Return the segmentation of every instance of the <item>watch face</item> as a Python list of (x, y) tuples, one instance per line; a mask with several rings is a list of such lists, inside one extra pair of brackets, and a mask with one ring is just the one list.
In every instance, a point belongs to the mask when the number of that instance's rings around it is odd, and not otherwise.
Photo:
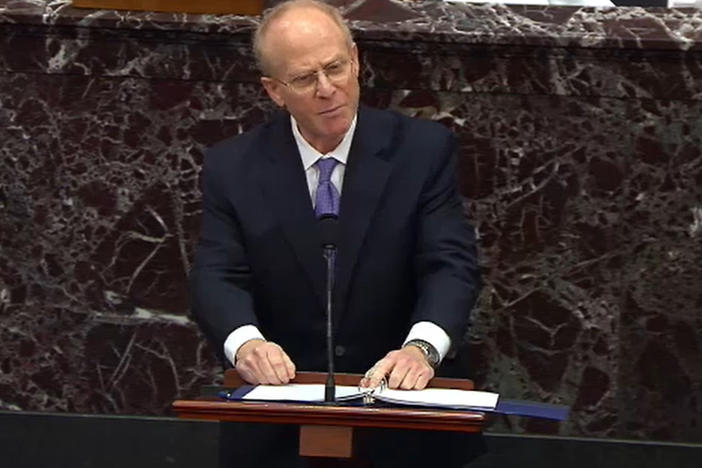
[(435, 354), (430, 352), (428, 355), (428, 359), (430, 363), (433, 367), (437, 365), (439, 360), (438, 355)]
[(418, 340), (412, 340), (406, 344), (413, 345), (421, 350), (428, 362), (432, 367), (436, 367), (439, 361), (438, 353), (431, 344), (423, 340), (416, 339)]

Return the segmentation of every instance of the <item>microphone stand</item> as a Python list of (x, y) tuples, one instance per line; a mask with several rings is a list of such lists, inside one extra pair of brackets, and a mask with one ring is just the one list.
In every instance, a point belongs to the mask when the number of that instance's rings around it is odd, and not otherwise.
[(323, 252), (323, 256), (326, 262), (326, 320), (327, 318), (326, 335), (328, 369), (327, 378), (325, 384), (325, 403), (335, 403), (334, 354), (333, 329), (332, 313), (333, 293), (335, 278), (335, 269), (337, 226), (337, 217), (334, 215), (326, 215), (319, 218), (319, 223)]
[(335, 402), (335, 389), (334, 366), (333, 343), (332, 306), (332, 294), (335, 278), (334, 269), (334, 261), (336, 249), (333, 245), (324, 245), (324, 255), (326, 262), (326, 268), (327, 272), (326, 281), (326, 314), (327, 324), (326, 331), (328, 370), (327, 378), (325, 384), (325, 403), (331, 403)]

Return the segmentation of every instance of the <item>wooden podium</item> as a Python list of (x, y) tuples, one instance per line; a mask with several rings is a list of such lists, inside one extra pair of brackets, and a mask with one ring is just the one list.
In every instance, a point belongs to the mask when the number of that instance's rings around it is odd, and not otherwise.
[[(196, 400), (178, 400), (173, 403), (173, 409), (179, 418), (240, 422), (279, 424), (295, 424), (300, 426), (299, 455), (310, 457), (353, 458), (353, 429), (362, 427), (465, 432), (481, 432), (486, 416), (481, 412), (421, 408), (408, 406), (390, 408), (367, 406), (327, 406), (318, 404), (267, 402), (227, 401), (204, 397)], [(435, 378), (430, 382), (429, 387), (452, 388), (472, 390), (473, 384), (471, 380)], [(324, 383), (327, 374), (298, 372), (292, 383)], [(231, 369), (225, 373), (224, 387), (230, 389), (239, 388), (243, 383), (235, 371)], [(336, 385), (358, 385), (362, 375), (348, 374), (336, 374)]]

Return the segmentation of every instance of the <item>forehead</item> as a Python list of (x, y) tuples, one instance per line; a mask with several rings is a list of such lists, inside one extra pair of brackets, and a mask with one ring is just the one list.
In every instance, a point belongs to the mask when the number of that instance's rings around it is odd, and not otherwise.
[(276, 20), (269, 28), (266, 35), (266, 50), (269, 61), (279, 72), (288, 73), (302, 72), (322, 66), (338, 58), (346, 56), (349, 52), (347, 40), (339, 25), (331, 18), (320, 11), (313, 10), (301, 15), (299, 11), (293, 11)]
[(348, 51), (346, 47), (335, 47), (331, 46), (318, 49), (314, 53), (298, 54), (294, 56), (286, 57), (279, 61), (279, 69), (284, 73), (291, 76), (312, 72), (324, 67), (337, 60), (348, 56)]

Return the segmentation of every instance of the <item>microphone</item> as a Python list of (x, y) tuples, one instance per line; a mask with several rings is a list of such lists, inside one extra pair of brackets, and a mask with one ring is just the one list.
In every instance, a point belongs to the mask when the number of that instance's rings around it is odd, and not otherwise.
[(319, 229), (324, 258), (326, 261), (326, 314), (327, 322), (326, 335), (327, 347), (328, 373), (325, 385), (325, 403), (333, 403), (335, 400), (335, 391), (333, 343), (332, 310), (332, 294), (334, 286), (335, 276), (335, 262), (338, 231), (338, 220), (336, 215), (328, 214), (319, 218)]
[(326, 214), (321, 216), (318, 220), (321, 243), (323, 249), (329, 248), (336, 249), (338, 233), (338, 219), (336, 215), (330, 214)]

